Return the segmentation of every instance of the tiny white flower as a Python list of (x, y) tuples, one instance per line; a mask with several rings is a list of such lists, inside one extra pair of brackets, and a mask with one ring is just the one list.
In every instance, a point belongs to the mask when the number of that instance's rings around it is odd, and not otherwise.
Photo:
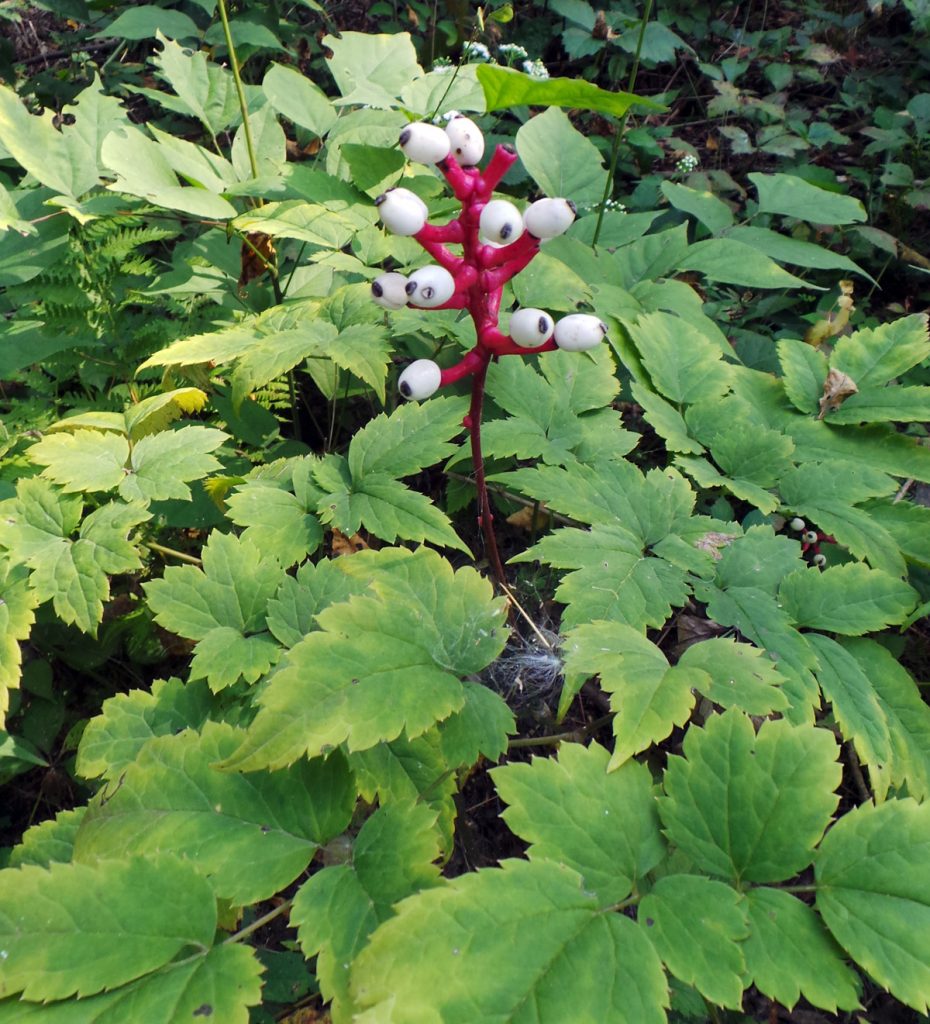
[(469, 62), (489, 62), (491, 58), (489, 49), (485, 44), (477, 42), (467, 41), (463, 44), (462, 51), (463, 57)]
[(548, 70), (545, 65), (540, 59), (535, 60), (527, 60), (523, 61), (522, 66), (523, 71), (531, 77), (541, 79), (546, 79), (550, 78)]

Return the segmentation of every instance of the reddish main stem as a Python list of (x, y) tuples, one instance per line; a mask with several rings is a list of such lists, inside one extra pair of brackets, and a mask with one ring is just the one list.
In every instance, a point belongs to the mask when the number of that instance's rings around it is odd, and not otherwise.
[(472, 459), (478, 498), (479, 510), (478, 521), (484, 535), (487, 554), (492, 572), (499, 582), (503, 582), (506, 578), (499, 552), (493, 527), (493, 516), (486, 482), (480, 432), (487, 369), (490, 361), (490, 355), (482, 353), (482, 366), (474, 371), (470, 409), (463, 423), (469, 431), (471, 443)]

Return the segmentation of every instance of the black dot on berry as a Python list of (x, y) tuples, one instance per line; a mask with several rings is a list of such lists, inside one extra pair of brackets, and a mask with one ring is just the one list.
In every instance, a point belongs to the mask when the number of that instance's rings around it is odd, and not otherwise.
[(538, 330), (541, 335), (547, 333), (548, 327), (548, 321), (545, 316), (541, 316), (538, 321)]
[(400, 393), (406, 398), (409, 398), (411, 395), (411, 388), (408, 382), (404, 381), (405, 382), (400, 383), (399, 388)]
[(411, 136), (411, 130), (408, 128), (402, 131), (399, 138), (399, 142), (401, 146), (405, 145), (410, 140)]
[(383, 288), (381, 284), (377, 282), (373, 282), (371, 286), (371, 291), (374, 296), (379, 298), (383, 296), (384, 292)]

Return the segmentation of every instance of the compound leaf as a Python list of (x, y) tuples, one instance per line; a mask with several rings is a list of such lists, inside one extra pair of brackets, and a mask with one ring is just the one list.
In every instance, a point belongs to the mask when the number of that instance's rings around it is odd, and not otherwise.
[(928, 334), (928, 319), (926, 314), (914, 314), (873, 328), (863, 328), (838, 340), (830, 360), (831, 367), (849, 375), (855, 382), (860, 391), (870, 387), (886, 384), (930, 356), (930, 338)]
[(124, 479), (130, 451), (128, 439), (118, 434), (79, 429), (71, 433), (55, 433), (47, 435), (29, 449), (30, 459), (43, 467), (42, 476), (61, 485), (65, 492), (86, 491), (90, 492), (114, 490)]
[(840, 945), (879, 983), (904, 1003), (925, 1014), (930, 1004), (930, 965), (925, 954), (930, 936), (930, 806), (906, 798), (877, 805), (864, 804), (843, 816), (830, 830), (819, 848), (814, 866), (817, 885), (816, 908)]
[(74, 842), (81, 821), (86, 811), (86, 807), (79, 807), (72, 810), (60, 812), (53, 818), (32, 826), (26, 830), (19, 844), (12, 849), (10, 856), (9, 867), (15, 868), (30, 865), (48, 868), (52, 863), (67, 863), (72, 859)]
[(9, 705), (9, 690), (18, 685), (22, 657), (20, 641), (27, 639), (31, 631), (37, 597), (28, 584), (28, 571), (24, 566), (12, 565), (5, 559), (0, 559), (0, 725)]
[(767, 652), (747, 644), (724, 638), (714, 638), (692, 644), (678, 660), (678, 667), (702, 670), (710, 681), (702, 681), (699, 688), (703, 695), (724, 708), (737, 707), (752, 715), (764, 715), (787, 709), (789, 701), (781, 689), (784, 681)]
[(577, 744), (563, 744), (557, 758), (534, 758), (531, 763), (511, 763), (491, 771), (499, 797), (509, 806), (502, 814), (511, 830), (531, 844), (528, 853), (531, 860), (544, 859), (566, 865), (583, 876), (585, 891), (595, 893), (602, 904), (617, 903), (629, 896), (637, 879), (643, 878), (663, 857), (664, 851), (652, 788), (652, 777), (644, 766), (630, 761), (608, 775), (609, 751), (594, 743), (588, 749)]
[(786, 720), (764, 721), (756, 736), (751, 720), (741, 712), (732, 710), (710, 718), (703, 729), (691, 726), (684, 742), (684, 757), (671, 758), (665, 774), (665, 795), (658, 808), (670, 839), (705, 872), (739, 881), (773, 882), (790, 878), (806, 866), (838, 803), (835, 791), (841, 775), (835, 739), (830, 732), (810, 726), (791, 726)]
[(157, 501), (171, 499), (189, 500), (191, 495), (186, 482), (202, 478), (222, 466), (212, 453), (227, 439), (228, 434), (214, 428), (190, 425), (176, 430), (167, 430), (144, 436), (133, 448), (128, 470), (119, 485), (119, 492), (126, 500)]

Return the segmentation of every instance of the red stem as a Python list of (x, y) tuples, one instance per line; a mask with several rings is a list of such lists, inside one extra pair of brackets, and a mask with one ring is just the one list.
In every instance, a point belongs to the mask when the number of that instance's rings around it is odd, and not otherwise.
[(493, 527), (493, 515), (486, 483), (480, 431), (487, 370), (490, 360), (489, 353), (482, 356), (481, 366), (474, 371), (470, 409), (463, 423), (470, 432), (472, 460), (478, 499), (479, 512), (478, 521), (484, 535), (487, 555), (492, 573), (499, 582), (504, 582), (506, 577), (500, 556)]

